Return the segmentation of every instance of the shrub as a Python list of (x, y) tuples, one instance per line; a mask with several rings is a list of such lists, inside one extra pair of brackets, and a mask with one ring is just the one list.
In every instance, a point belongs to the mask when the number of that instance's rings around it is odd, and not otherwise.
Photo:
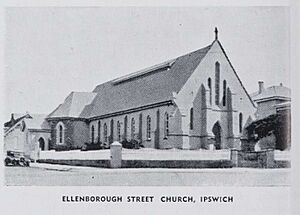
[(138, 140), (134, 139), (133, 139), (129, 141), (125, 139), (125, 141), (124, 139), (121, 143), (123, 148), (132, 149), (139, 149), (144, 147)]
[(257, 142), (259, 143), (257, 143), (261, 150), (268, 149), (275, 149), (276, 139), (274, 134), (272, 134), (270, 135), (262, 138)]
[(55, 145), (55, 149), (54, 147), (55, 151), (68, 151), (71, 149), (66, 145)]
[(109, 144), (104, 143), (100, 142), (93, 143), (91, 142), (87, 142), (81, 147), (81, 151), (97, 150), (105, 149), (109, 149)]
[[(275, 139), (274, 144), (275, 142), (275, 148), (280, 150), (284, 150), (288, 148), (290, 148), (291, 138), (291, 126), (290, 121), (291, 123), (290, 114), (288, 113), (280, 113), (272, 115), (271, 115), (267, 117), (253, 122), (249, 125), (246, 127), (248, 135), (248, 139), (256, 142), (266, 137), (270, 136), (270, 132), (274, 134)], [(270, 141), (267, 137), (265, 141), (264, 139), (262, 145), (268, 144), (266, 145), (269, 147), (273, 147), (273, 145), (268, 145)]]

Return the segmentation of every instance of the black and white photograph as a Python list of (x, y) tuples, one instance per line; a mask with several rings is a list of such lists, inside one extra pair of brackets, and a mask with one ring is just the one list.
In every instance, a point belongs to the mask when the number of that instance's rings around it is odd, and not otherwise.
[[(150, 7), (129, 6), (75, 7), (4, 7), (4, 72), (2, 85), (4, 94), (3, 108), (3, 185), (8, 189), (12, 187), (42, 187), (46, 188), (57, 187), (107, 187), (148, 187), (243, 188), (289, 189), (292, 184), (291, 174), (293, 141), (292, 137), (292, 95), (291, 78), (291, 11), (289, 6), (215, 6), (181, 7), (164, 6)], [(236, 201), (235, 197), (224, 193), (217, 198), (202, 196), (196, 199), (191, 196), (160, 196), (160, 202), (218, 202), (223, 204)], [(99, 197), (93, 199), (82, 196), (64, 196), (62, 202), (93, 201), (116, 202), (119, 198)], [(127, 197), (127, 201), (150, 202), (156, 197)]]
[[(5, 178), (7, 185), (143, 185), (166, 186), (170, 185), (215, 186), (229, 185), (234, 186), (289, 185), (290, 150), (291, 146), (290, 123), (291, 91), (289, 85), (289, 11), (287, 7), (219, 8), (6, 8), (6, 15), (6, 100), (7, 120), (4, 124)], [(238, 13), (241, 18), (234, 21)]]

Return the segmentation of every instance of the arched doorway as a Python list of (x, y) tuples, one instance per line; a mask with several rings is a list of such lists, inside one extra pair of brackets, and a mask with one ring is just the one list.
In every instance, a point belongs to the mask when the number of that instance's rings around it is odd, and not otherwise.
[(45, 149), (45, 142), (44, 138), (40, 137), (38, 141), (39, 143), (39, 147), (43, 152)]
[(221, 149), (221, 135), (222, 131), (219, 121), (217, 121), (214, 125), (212, 129), (212, 131), (215, 137), (215, 149)]

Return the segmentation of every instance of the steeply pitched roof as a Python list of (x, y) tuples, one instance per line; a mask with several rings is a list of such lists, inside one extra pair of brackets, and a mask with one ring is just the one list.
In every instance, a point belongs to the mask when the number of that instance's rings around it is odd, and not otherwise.
[(26, 118), (32, 118), (30, 117), (32, 116), (27, 113), (23, 114), (17, 113), (12, 113), (12, 117), (11, 120), (4, 123), (4, 127), (9, 128), (13, 126), (23, 119)]
[(217, 41), (219, 45), (221, 48), (221, 49), (227, 60), (235, 75), (244, 91), (251, 102), (251, 103), (253, 106), (254, 107), (255, 107), (255, 103), (253, 101), (251, 97), (248, 93), (239, 77), (230, 60), (229, 59), (228, 55), (226, 54), (225, 50), (219, 40), (214, 40)]
[[(14, 112), (13, 117), (16, 117), (13, 124), (10, 124), (10, 126), (4, 126), (6, 127), (5, 134), (9, 133), (13, 128), (19, 126), (22, 121), (24, 121), (27, 129), (33, 129), (37, 130), (46, 129), (50, 129), (50, 127), (48, 123), (45, 119), (47, 115), (45, 114), (28, 114), (30, 113), (23, 114), (15, 113)], [(12, 121), (7, 122), (8, 123)]]
[(108, 115), (114, 113), (142, 107), (172, 100), (173, 98), (173, 92), (178, 93), (204, 57), (205, 57), (212, 45), (216, 42), (218, 43), (232, 68), (242, 87), (245, 91), (251, 102), (255, 106), (236, 73), (221, 44), (217, 39), (211, 45), (179, 57), (175, 59), (167, 61), (128, 75), (113, 80), (96, 86), (92, 93), (78, 93), (72, 92), (59, 107), (50, 114), (49, 114), (48, 118), (57, 117), (69, 117), (90, 118)]
[(97, 94), (97, 95), (91, 104), (85, 107), (83, 112), (79, 115), (82, 117), (94, 117), (108, 114), (148, 105), (157, 103), (167, 101), (172, 99), (173, 92), (179, 92), (188, 79), (204, 57), (210, 49), (211, 45), (187, 54), (177, 58), (140, 71), (99, 85), (92, 91)]
[(48, 115), (48, 118), (61, 117), (80, 117), (80, 115), (82, 111), (87, 104), (90, 104), (95, 97), (97, 93), (89, 92), (72, 92), (67, 97), (64, 102), (64, 103), (59, 105), (53, 112)]
[(31, 118), (25, 118), (24, 120), (28, 129), (50, 129), (49, 125), (45, 119), (47, 116), (46, 114), (30, 114)]
[(256, 92), (252, 94), (251, 94), (253, 101), (258, 102), (266, 99), (275, 98), (287, 99), (288, 101), (291, 97), (291, 90), (288, 88), (284, 86), (280, 85), (281, 86), (272, 86), (265, 89), (263, 89), (261, 93)]

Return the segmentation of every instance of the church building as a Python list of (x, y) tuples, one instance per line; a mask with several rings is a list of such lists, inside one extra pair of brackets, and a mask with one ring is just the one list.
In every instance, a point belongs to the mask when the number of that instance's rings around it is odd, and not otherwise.
[(207, 149), (212, 148), (219, 149), (240, 148), (240, 139), (245, 124), (254, 118), (256, 107), (243, 85), (218, 38), (218, 30), (215, 28), (215, 39), (210, 45), (195, 51), (125, 76), (100, 84), (91, 92), (71, 92), (62, 104), (46, 117), (51, 129), (51, 148), (62, 147), (66, 149), (79, 149), (87, 142), (98, 143), (96, 142), (109, 143), (114, 141), (135, 140), (141, 143), (144, 147), (162, 149), (174, 148), (191, 149)]

